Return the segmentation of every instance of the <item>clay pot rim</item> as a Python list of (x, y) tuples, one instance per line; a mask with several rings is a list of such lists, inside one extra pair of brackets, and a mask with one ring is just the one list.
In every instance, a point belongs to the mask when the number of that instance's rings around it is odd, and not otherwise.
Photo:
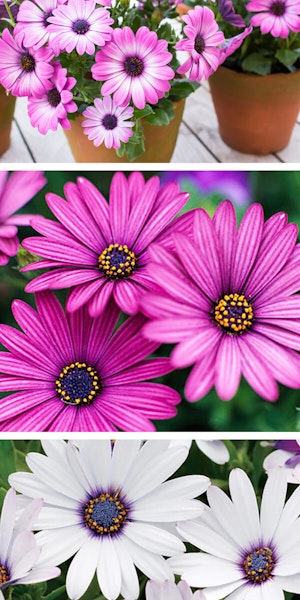
[[(217, 70), (221, 69), (231, 73), (233, 77), (241, 78), (245, 77), (255, 79), (259, 79), (259, 80), (272, 77), (272, 78), (277, 77), (277, 78), (281, 77), (281, 78), (289, 76), (290, 78), (299, 76), (300, 70), (300, 68), (293, 72), (283, 73), (284, 72), (276, 73), (272, 73), (264, 75), (261, 75), (253, 73), (241, 71), (237, 71), (234, 69), (229, 68), (224, 65), (220, 65)], [(214, 73), (210, 76), (213, 77)]]

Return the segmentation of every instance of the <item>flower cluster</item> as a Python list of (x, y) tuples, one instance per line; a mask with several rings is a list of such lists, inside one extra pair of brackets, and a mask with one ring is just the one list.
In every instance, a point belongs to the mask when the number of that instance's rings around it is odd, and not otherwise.
[[(187, 26), (180, 20), (176, 11), (177, 1), (161, 0), (153, 4), (148, 0), (141, 3), (122, 0), (96, 2), (96, 0), (22, 0), (17, 15), (11, 9), (9, 0), (5, 0), (8, 14), (5, 22), (11, 25), (4, 29), (0, 41), (0, 84), (15, 96), (28, 96), (28, 112), (31, 124), (43, 134), (60, 126), (67, 130), (71, 128), (71, 119), (78, 115), (84, 132), (96, 147), (103, 143), (106, 147), (116, 149), (121, 157), (125, 151), (130, 160), (137, 158), (144, 150), (142, 119), (154, 125), (167, 125), (174, 116), (175, 103), (193, 92), (203, 78), (207, 79), (218, 67), (225, 53), (230, 54), (241, 41), (239, 36), (227, 44), (211, 9), (206, 6), (196, 7), (185, 19)], [(180, 66), (177, 51), (187, 51), (190, 57)], [(188, 71), (188, 78), (180, 77)]]

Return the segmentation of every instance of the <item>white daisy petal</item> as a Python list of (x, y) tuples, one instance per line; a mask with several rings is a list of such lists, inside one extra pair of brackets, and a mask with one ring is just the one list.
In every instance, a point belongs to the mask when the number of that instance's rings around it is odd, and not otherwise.
[(90, 538), (83, 544), (75, 555), (68, 570), (66, 578), (66, 587), (68, 595), (71, 600), (76, 600), (84, 594), (91, 582), (96, 571), (99, 553), (99, 540), (97, 539)]
[(250, 539), (255, 543), (259, 542), (261, 532), (259, 519), (259, 515), (256, 497), (254, 489), (250, 480), (246, 473), (240, 469), (233, 469), (230, 474), (229, 483), (231, 497), (240, 520), (243, 524)]
[(200, 543), (201, 544), (200, 548), (206, 552), (213, 554), (217, 557), (233, 561), (239, 559), (239, 554), (235, 545), (231, 544), (230, 541), (226, 540), (220, 535), (213, 531), (208, 527), (202, 524), (201, 521), (188, 521), (183, 523), (179, 523), (177, 527), (178, 531), (184, 539), (188, 539), (188, 541), (196, 546)]
[(7, 554), (8, 548), (10, 544), (13, 531), (16, 511), (16, 496), (15, 492), (11, 488), (7, 493), (5, 497), (2, 509), (0, 523), (0, 539), (1, 559), (5, 561)]
[(130, 555), (127, 550), (126, 546), (126, 542), (121, 537), (116, 541), (115, 547), (119, 560), (120, 567), (122, 576), (122, 585), (121, 592), (122, 596), (128, 600), (133, 600), (139, 596), (139, 581), (134, 563)]
[[(276, 469), (271, 471), (263, 491), (260, 514), (262, 532), (265, 540), (270, 539), (271, 540), (277, 527), (283, 510), (287, 488), (287, 480), (285, 472), (279, 469)], [(270, 510), (270, 506), (272, 503), (272, 510)]]
[(196, 443), (200, 450), (213, 461), (218, 464), (224, 464), (229, 461), (230, 455), (228, 450), (225, 444), (220, 440), (196, 440)]
[(156, 554), (160, 554), (166, 556), (171, 556), (185, 551), (185, 545), (175, 536), (170, 533), (152, 525), (140, 523), (128, 523), (125, 532), (126, 537), (127, 537), (137, 544)]
[(59, 462), (37, 453), (28, 453), (26, 461), (29, 467), (34, 473), (44, 484), (48, 485), (60, 493), (68, 495), (75, 499), (82, 496), (85, 490), (79, 479), (78, 481), (69, 470), (65, 468), (61, 461)]
[(108, 537), (102, 540), (101, 540), (99, 556), (98, 560), (97, 573), (98, 582), (104, 596), (109, 600), (116, 600), (120, 593), (121, 589), (121, 571), (119, 562), (119, 558), (114, 545), (113, 540)]

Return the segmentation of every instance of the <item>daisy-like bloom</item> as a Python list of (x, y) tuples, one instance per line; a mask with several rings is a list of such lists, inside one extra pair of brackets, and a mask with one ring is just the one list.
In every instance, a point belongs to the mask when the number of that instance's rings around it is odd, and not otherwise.
[(49, 23), (48, 30), (52, 34), (49, 40), (49, 44), (57, 55), (62, 51), (71, 52), (75, 49), (80, 56), (86, 53), (90, 55), (94, 54), (95, 50), (95, 45), (102, 46), (111, 39), (113, 29), (109, 26), (114, 22), (108, 11), (104, 7), (95, 8), (95, 0), (69, 0), (67, 4), (64, 4), (53, 10), (53, 15), (47, 19)]
[(82, 596), (88, 587), (96, 571), (102, 594), (109, 600), (115, 600), (121, 593), (123, 597), (133, 600), (139, 597), (140, 589), (135, 566), (150, 578), (161, 581), (174, 579), (171, 569), (163, 558), (185, 552), (184, 544), (179, 540), (174, 526), (176, 521), (195, 518), (203, 511), (203, 504), (194, 498), (207, 491), (210, 481), (206, 476), (197, 475), (180, 477), (166, 481), (185, 461), (188, 451), (185, 447), (169, 448), (169, 441), (148, 441), (143, 444), (138, 440), (118, 440), (112, 443), (108, 440), (82, 440), (74, 442), (47, 441), (43, 446), (47, 456), (31, 452), (27, 457), (27, 464), (33, 473), (16, 473), (10, 476), (10, 484), (18, 491), (30, 497), (43, 496), (44, 506), (35, 525), (41, 531), (37, 536), (39, 543), (47, 543), (47, 550), (43, 553), (44, 560), (57, 565), (74, 555), (66, 577), (67, 594), (71, 600), (76, 600)]
[(0, 176), (0, 266), (8, 263), (10, 257), (15, 256), (19, 247), (19, 241), (17, 235), (17, 225), (30, 225), (30, 220), (33, 215), (27, 214), (14, 215), (14, 213), (27, 204), (46, 183), (46, 179), (41, 171), (25, 172), (21, 171), (10, 174), (6, 171), (1, 171)]
[(178, 583), (178, 585), (171, 581), (159, 582), (152, 580), (147, 582), (145, 590), (146, 594), (146, 600), (205, 600), (205, 596), (201, 590), (197, 590), (194, 594), (188, 584), (183, 580)]
[(103, 143), (108, 148), (120, 149), (120, 142), (128, 143), (129, 138), (133, 135), (132, 128), (134, 125), (134, 121), (128, 121), (133, 117), (134, 109), (130, 106), (123, 108), (116, 105), (110, 96), (106, 96), (102, 99), (96, 97), (94, 101), (94, 106), (89, 106), (82, 114), (86, 119), (82, 124), (84, 132), (96, 147)]
[(118, 428), (133, 431), (148, 431), (156, 430), (149, 419), (164, 419), (176, 415), (175, 405), (181, 400), (179, 394), (163, 384), (145, 382), (145, 380), (162, 376), (171, 370), (169, 358), (144, 359), (157, 348), (158, 344), (146, 341), (141, 332), (145, 319), (140, 315), (130, 318), (113, 334), (120, 312), (114, 303), (110, 304), (103, 315), (95, 319), (90, 317), (85, 308), (66, 316), (57, 298), (47, 290), (36, 295), (37, 314), (28, 304), (18, 300), (13, 301), (13, 313), (24, 334), (7, 325), (0, 325), (0, 341), (10, 352), (0, 352), (0, 391), (17, 391), (0, 400), (0, 430), (5, 431), (114, 431)]
[(300, 482), (300, 440), (279, 440), (273, 444), (275, 449), (275, 450), (268, 455), (265, 459), (263, 465), (268, 474), (273, 469), (284, 469), (287, 477), (287, 482), (299, 484)]
[(184, 28), (184, 32), (187, 37), (177, 42), (175, 49), (185, 51), (189, 54), (188, 58), (176, 71), (181, 74), (189, 72), (188, 77), (191, 81), (195, 81), (200, 82), (203, 78), (208, 79), (212, 73), (216, 71), (219, 65), (219, 47), (224, 41), (224, 34), (219, 29), (213, 11), (205, 6), (196, 6), (195, 9), (189, 11), (186, 15), (182, 16), (182, 20), (187, 24)]
[(50, 130), (56, 131), (59, 125), (65, 129), (70, 129), (71, 126), (68, 117), (68, 113), (72, 113), (77, 111), (77, 106), (73, 99), (73, 95), (70, 90), (76, 85), (76, 79), (72, 77), (67, 77), (67, 69), (63, 68), (57, 60), (54, 64), (54, 72), (49, 83), (49, 89), (40, 97), (28, 97), (28, 113), (32, 126), (37, 127), (40, 133), (45, 134)]
[(47, 565), (41, 558), (41, 547), (38, 546), (36, 537), (30, 529), (42, 506), (42, 500), (36, 499), (32, 501), (20, 514), (17, 520), (17, 505), (16, 494), (14, 490), (10, 489), (5, 496), (0, 521), (0, 600), (6, 600), (2, 590), (14, 585), (36, 583), (49, 580), (56, 577), (60, 574), (60, 570), (56, 567)]
[(288, 224), (286, 213), (277, 213), (265, 222), (261, 205), (254, 203), (247, 210), (237, 231), (235, 211), (230, 201), (224, 201), (218, 207), (212, 220), (203, 209), (195, 209), (194, 214), (194, 240), (178, 233), (174, 239), (177, 255), (177, 259), (160, 246), (151, 250), (152, 257), (157, 263), (152, 269), (154, 279), (164, 291), (166, 298), (148, 294), (141, 300), (144, 312), (155, 321), (146, 324), (144, 332), (149, 338), (162, 342), (179, 342), (170, 356), (175, 369), (195, 365), (186, 382), (185, 393), (188, 400), (193, 401), (205, 396), (214, 384), (218, 394), (222, 400), (230, 400), (237, 391), (242, 374), (255, 391), (264, 398), (271, 401), (276, 400), (279, 392), (276, 380), (285, 385), (294, 388), (300, 387), (300, 312), (300, 296), (294, 293), (300, 290), (300, 245), (296, 245), (298, 229), (294, 223)]
[(209, 505), (199, 519), (179, 524), (178, 531), (182, 537), (205, 552), (191, 553), (181, 557), (172, 557), (169, 562), (175, 573), (179, 573), (193, 587), (205, 587), (204, 593), (207, 600), (256, 600), (284, 600), (283, 591), (300, 593), (300, 565), (299, 561), (300, 527), (299, 511), (300, 490), (299, 486), (285, 504), (287, 485), (285, 472), (275, 469), (270, 475), (264, 488), (260, 510), (258, 510), (256, 495), (250, 480), (244, 471), (235, 468), (230, 474), (229, 483), (231, 499), (219, 487), (211, 486), (207, 492)]
[(67, 304), (67, 310), (73, 311), (87, 303), (91, 314), (95, 316), (103, 312), (112, 295), (122, 311), (131, 314), (137, 312), (141, 295), (154, 286), (151, 274), (147, 274), (147, 265), (150, 260), (148, 247), (156, 239), (164, 240), (168, 233), (170, 223), (187, 201), (190, 194), (180, 193), (178, 184), (171, 183), (159, 189), (159, 177), (152, 177), (146, 184), (141, 173), (132, 173), (127, 179), (123, 173), (116, 173), (111, 184), (109, 204), (98, 190), (87, 180), (81, 177), (77, 181), (77, 185), (70, 183), (65, 186), (66, 201), (54, 194), (47, 195), (47, 204), (61, 223), (58, 224), (40, 217), (33, 218), (30, 225), (45, 237), (29, 238), (23, 242), (25, 249), (47, 259), (28, 266), (24, 270), (32, 270), (50, 267), (54, 269), (39, 276), (27, 285), (26, 291), (31, 292), (46, 289), (56, 289), (74, 286), (70, 293)]
[(52, 50), (48, 48), (41, 48), (37, 50), (29, 49), (18, 43), (11, 34), (9, 30), (5, 29), (0, 40), (0, 82), (3, 87), (14, 95), (19, 97), (40, 94), (46, 89), (49, 80), (53, 74), (54, 68), (50, 61), (53, 56)]
[(135, 34), (129, 26), (114, 29), (112, 39), (103, 49), (96, 54), (96, 62), (91, 69), (93, 78), (98, 81), (105, 81), (101, 89), (102, 96), (113, 94), (114, 102), (120, 106), (127, 106), (132, 98), (134, 105), (139, 109), (143, 109), (147, 103), (156, 104), (170, 89), (170, 81), (174, 76), (174, 72), (168, 65), (172, 58), (172, 54), (167, 51), (167, 40), (158, 39), (157, 34), (144, 26), (140, 27)]
[(38, 49), (47, 43), (50, 35), (48, 28), (49, 24), (48, 19), (54, 13), (52, 11), (67, 0), (37, 0), (33, 2), (29, 0), (25, 0), (20, 4), (16, 26), (14, 29), (14, 35), (17, 42), (22, 44), (27, 48), (31, 48)]
[(245, 38), (253, 32), (253, 28), (251, 24), (250, 26), (246, 28), (239, 34), (228, 39), (222, 44), (220, 48), (219, 65), (220, 65), (241, 46)]
[(300, 0), (251, 0), (246, 6), (247, 10), (258, 13), (251, 17), (250, 22), (252, 26), (259, 26), (262, 33), (265, 34), (269, 33), (274, 37), (288, 38), (290, 31), (296, 32), (300, 32)]

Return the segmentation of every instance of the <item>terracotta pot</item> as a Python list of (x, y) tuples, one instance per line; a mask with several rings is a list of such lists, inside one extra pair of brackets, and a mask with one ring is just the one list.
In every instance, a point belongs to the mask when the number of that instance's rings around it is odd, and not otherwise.
[(300, 69), (294, 73), (281, 74), (274, 74), (263, 76), (236, 72), (224, 67), (220, 67), (210, 78), (209, 82), (213, 100), (219, 123), (220, 136), (231, 147), (241, 152), (260, 155), (281, 151), (288, 143), (300, 109)]
[[(143, 120), (143, 127), (145, 138), (145, 152), (133, 162), (170, 162), (176, 144), (178, 133), (182, 118), (185, 102), (183, 100), (175, 103), (175, 116), (167, 126), (155, 126), (150, 124)], [(77, 162), (114, 163), (129, 162), (127, 157), (118, 157), (114, 149), (107, 149), (103, 144), (96, 148), (84, 133), (81, 123), (84, 119), (80, 114), (72, 123), (71, 130), (66, 130), (65, 133), (74, 157)]]
[(10, 144), (10, 136), (16, 98), (10, 94), (7, 96), (5, 89), (0, 85), (0, 156), (9, 148)]
[(179, 15), (181, 17), (186, 14), (188, 13), (188, 11), (192, 9), (192, 7), (184, 4), (185, 3), (181, 3), (177, 5), (176, 10), (176, 11)]

